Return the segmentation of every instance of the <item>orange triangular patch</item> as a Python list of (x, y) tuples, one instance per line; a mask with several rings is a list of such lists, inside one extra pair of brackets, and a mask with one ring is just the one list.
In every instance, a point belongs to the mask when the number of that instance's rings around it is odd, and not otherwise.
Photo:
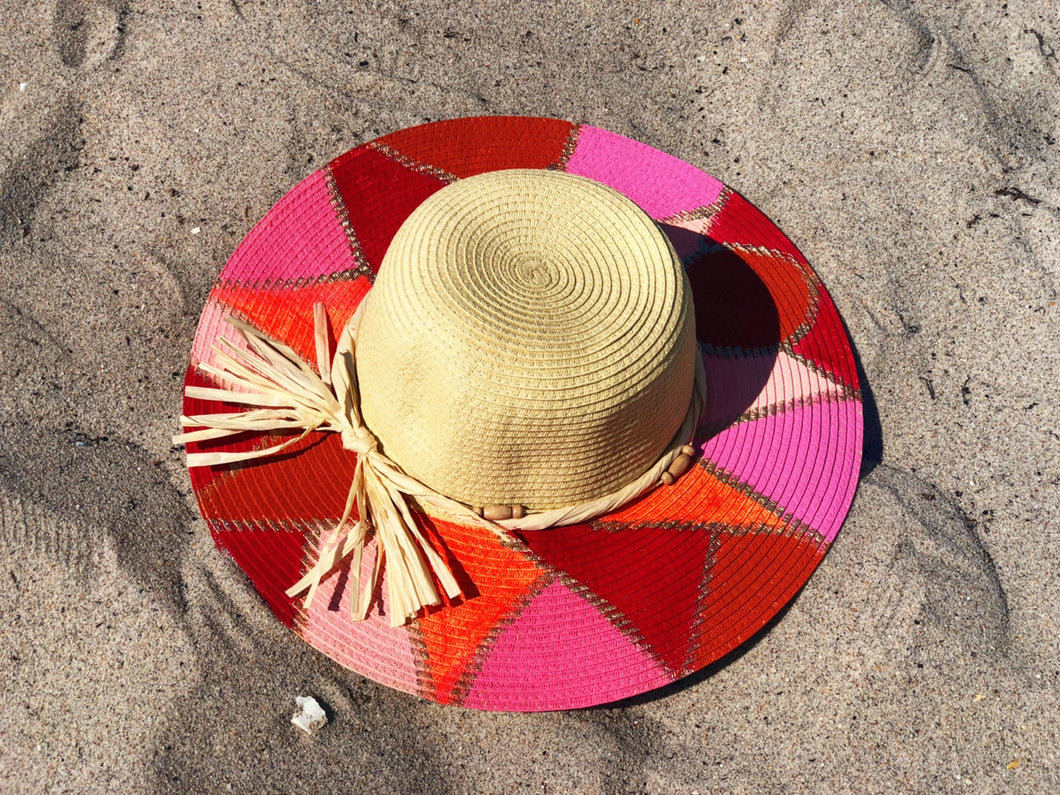
[(359, 277), (353, 280), (337, 280), (299, 287), (283, 287), (264, 289), (221, 283), (216, 286), (211, 294), (212, 299), (229, 308), (269, 336), (289, 345), (307, 361), (315, 363), (313, 305), (321, 302), (326, 308), (331, 329), (331, 343), (333, 352), (335, 340), (371, 286), (370, 279)]
[(811, 318), (813, 305), (816, 299), (816, 284), (805, 268), (795, 258), (760, 249), (733, 247), (733, 251), (753, 270), (766, 286), (773, 298), (779, 319), (781, 339), (787, 339)]
[(671, 486), (660, 486), (642, 498), (617, 512), (603, 517), (602, 522), (621, 522), (627, 524), (650, 524), (685, 523), (703, 526), (710, 525), (722, 525), (734, 529), (766, 528), (771, 529), (782, 528), (785, 522), (779, 515), (737, 488), (722, 481), (701, 466), (694, 466)]
[(459, 689), (470, 684), (465, 675), (478, 658), (478, 649), (502, 619), (517, 612), (544, 571), (522, 551), (522, 545), (514, 540), (506, 547), (489, 529), (452, 524), (438, 520), (427, 520), (424, 525), (435, 530), (431, 540), (452, 570), (460, 585), (464, 595), (456, 604), (440, 607), (417, 619), (412, 625), (422, 641), (426, 659), (424, 685), (430, 691), (426, 696), (446, 704), (461, 698)]

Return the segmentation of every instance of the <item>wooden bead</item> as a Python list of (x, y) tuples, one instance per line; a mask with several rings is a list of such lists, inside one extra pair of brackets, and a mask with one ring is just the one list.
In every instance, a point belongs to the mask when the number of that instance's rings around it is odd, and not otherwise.
[(483, 508), (480, 506), (469, 506), (471, 511), (477, 515), (481, 517), (483, 514)]
[(686, 454), (682, 453), (675, 458), (668, 468), (668, 472), (676, 479), (688, 471), (692, 463), (692, 458)]
[(696, 451), (694, 447), (690, 445), (684, 445), (681, 449), (681, 453), (690, 457), (690, 458), (694, 458), (696, 454)]
[(675, 477), (668, 471), (664, 471), (661, 476), (660, 479), (663, 484), (668, 486), (673, 484), (675, 481)]
[(526, 514), (525, 507), (521, 505), (513, 505), (512, 508), (512, 517), (518, 519), (524, 518)]
[(486, 519), (494, 521), (504, 520), (512, 518), (513, 514), (513, 507), (510, 505), (503, 505), (496, 504), (484, 506), (482, 515)]

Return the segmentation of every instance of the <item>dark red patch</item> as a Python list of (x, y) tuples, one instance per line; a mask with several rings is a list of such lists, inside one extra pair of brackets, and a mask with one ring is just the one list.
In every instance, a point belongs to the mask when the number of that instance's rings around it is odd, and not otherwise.
[(462, 178), (491, 171), (516, 168), (540, 169), (557, 164), (573, 128), (572, 123), (553, 119), (497, 116), (448, 120), (402, 130), (378, 139), (376, 143), (383, 144), (410, 158)]
[(396, 231), (419, 204), (447, 183), (436, 177), (413, 171), (380, 152), (366, 147), (359, 147), (335, 159), (329, 166), (348, 215), (349, 222), (370, 268), (376, 273)]
[(686, 670), (688, 634), (700, 605), (701, 589), (710, 552), (713, 533), (705, 529), (672, 529), (647, 526), (624, 530), (594, 530), (585, 524), (517, 534), (542, 560), (585, 586), (620, 613), (608, 618), (619, 627), (628, 622), (644, 639), (658, 658), (676, 675)]
[(841, 382), (853, 388), (858, 388), (859, 384), (854, 357), (848, 340), (848, 336), (835, 306), (826, 290), (822, 287), (818, 287), (818, 309), (814, 325), (793, 347), (794, 351), (820, 367)]
[(279, 524), (274, 526), (257, 526), (219, 529), (211, 525), (211, 533), (218, 547), (227, 551), (246, 574), (279, 620), (288, 627), (292, 626), (295, 610), (291, 601), (284, 592), (300, 578), (305, 540), (303, 533), (290, 528), (290, 524)]
[[(254, 434), (239, 434), (222, 440), (200, 443), (192, 442), (185, 445), (186, 453), (208, 452), (222, 450), (231, 451), (245, 451), (254, 449)], [(185, 396), (182, 411), (185, 416), (238, 412), (245, 410), (246, 406), (215, 401), (209, 401)], [(219, 468), (195, 467), (189, 469), (190, 480), (197, 495), (216, 477)], [(193, 386), (217, 388), (217, 384), (211, 379), (189, 366), (186, 371), (185, 380), (185, 387)], [(199, 428), (189, 427), (182, 430), (193, 431)]]
[(784, 234), (757, 208), (737, 193), (732, 192), (720, 211), (713, 216), (707, 234), (714, 240), (721, 243), (754, 247), (762, 247), (790, 255), (800, 263), (806, 264), (805, 258)]

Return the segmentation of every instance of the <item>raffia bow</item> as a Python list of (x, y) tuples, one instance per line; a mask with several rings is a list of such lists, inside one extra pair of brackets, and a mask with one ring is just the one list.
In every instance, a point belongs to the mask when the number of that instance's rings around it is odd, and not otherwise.
[[(317, 430), (339, 432), (344, 448), (358, 454), (355, 471), (341, 519), (322, 543), (316, 563), (286, 594), (291, 598), (307, 591), (304, 606), (308, 609), (323, 578), (346, 559), (350, 560), (349, 574), (352, 587), (351, 612), (356, 621), (366, 617), (384, 562), (392, 626), (404, 624), (423, 608), (442, 603), (431, 572), (450, 599), (462, 592), (444, 561), (422, 535), (408, 507), (408, 498), (418, 499), (456, 517), (504, 532), (460, 503), (439, 495), (405, 473), (379, 449), (375, 436), (363, 425), (353, 363), (360, 307), (340, 336), (333, 359), (329, 359), (327, 316), (323, 304), (314, 305), (316, 371), (291, 348), (238, 319), (228, 318), (236, 336), (247, 344), (246, 349), (222, 337), (214, 347), (220, 367), (203, 362), (199, 369), (238, 388), (186, 387), (188, 397), (254, 406), (246, 411), (181, 417), (181, 426), (202, 428), (172, 437), (175, 444), (213, 440), (249, 431), (302, 430), (301, 435), (274, 446), (243, 452), (199, 452), (187, 454), (188, 467), (225, 465), (275, 455)], [(363, 553), (370, 531), (378, 541), (375, 567), (363, 589), (359, 580)], [(350, 522), (355, 509), (358, 519)]]

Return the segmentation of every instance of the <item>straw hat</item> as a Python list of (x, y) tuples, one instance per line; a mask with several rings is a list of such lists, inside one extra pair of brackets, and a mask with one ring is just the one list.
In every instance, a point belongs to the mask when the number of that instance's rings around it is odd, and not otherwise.
[(587, 706), (639, 694), (701, 669), (751, 637), (799, 590), (832, 542), (853, 498), (861, 454), (862, 413), (851, 347), (835, 307), (803, 256), (756, 208), (706, 174), (657, 150), (603, 130), (550, 119), (486, 117), (434, 123), (393, 133), (345, 153), (295, 187), (254, 228), (228, 261), (203, 311), (186, 378), (183, 442), (199, 507), (219, 547), (231, 554), (281, 621), (337, 662), (384, 684), (440, 702), (497, 710), (545, 710)]

